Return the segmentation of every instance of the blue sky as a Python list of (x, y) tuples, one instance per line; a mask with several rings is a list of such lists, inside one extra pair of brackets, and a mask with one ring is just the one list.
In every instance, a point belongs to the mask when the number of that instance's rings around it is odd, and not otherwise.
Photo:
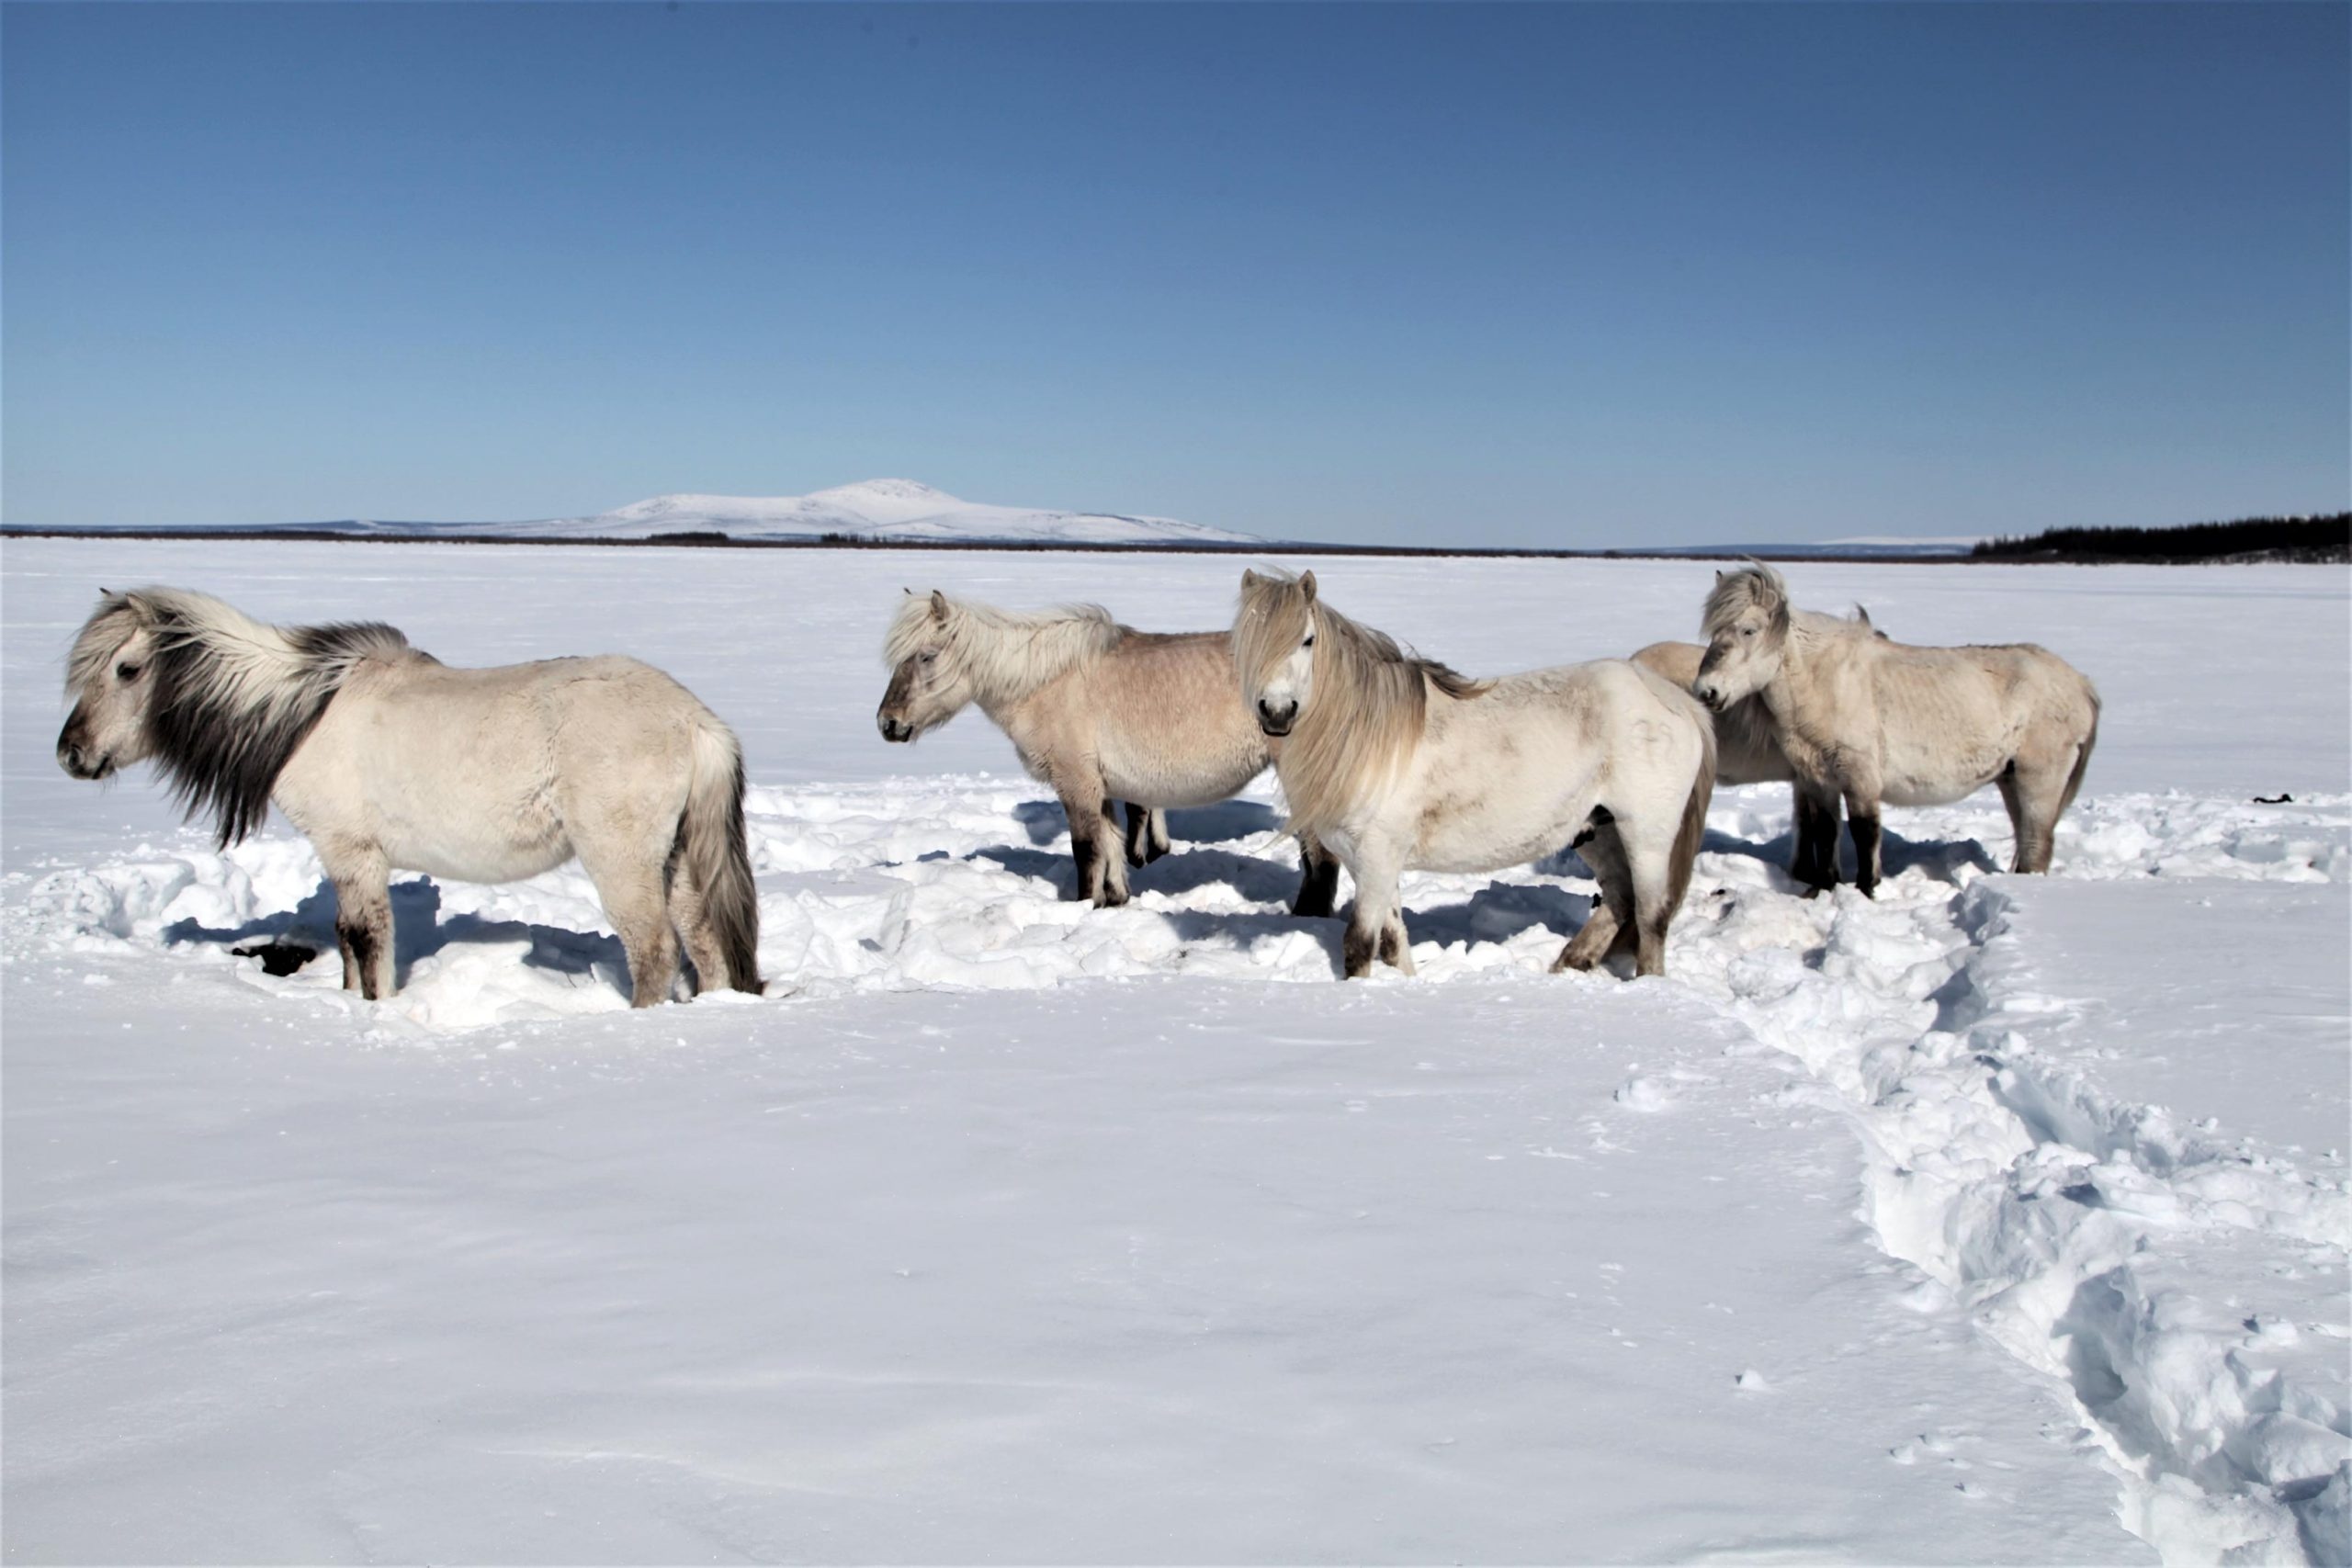
[(1592, 546), (2000, 531), (2346, 507), (2352, 458), (2352, 10), (2343, 6), (774, 6), (7, 5), (0, 15), (2, 515), (14, 525), (336, 518), (503, 519), (594, 512), (668, 490), (777, 495), (896, 474), (982, 501), (1145, 512), (1295, 539)]

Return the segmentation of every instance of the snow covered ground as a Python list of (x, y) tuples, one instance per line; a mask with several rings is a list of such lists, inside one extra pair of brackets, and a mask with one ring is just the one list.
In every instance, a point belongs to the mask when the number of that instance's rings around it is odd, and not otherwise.
[[(1792, 568), (1799, 597), (1922, 641), (2040, 639), (2091, 672), (2108, 699), (2099, 751), (2051, 879), (2009, 878), (1998, 800), (1891, 813), (1883, 898), (1792, 897), (1781, 791), (1724, 791), (1663, 983), (1542, 973), (1592, 891), (1572, 856), (1491, 877), (1408, 876), (1418, 980), (1333, 981), (1338, 926), (1282, 916), (1294, 874), (1272, 792), (1175, 818), (1178, 853), (1138, 873), (1125, 909), (1074, 908), (1060, 815), (977, 715), (907, 750), (875, 735), (878, 636), (902, 585), (1029, 604), (1087, 597), (1154, 628), (1223, 625), (1243, 562), (1204, 558), (17, 540), (0, 578), (0, 930), (5, 930), (5, 1550), (9, 1560), (2345, 1561), (2352, 1472), (2346, 1111), (2352, 1065), (2352, 594), (2335, 569)], [(616, 648), (672, 669), (743, 735), (772, 996), (628, 1012), (615, 942), (576, 870), (500, 889), (410, 880), (396, 891), (402, 994), (374, 1008), (345, 998), (331, 961), (275, 979), (229, 948), (276, 936), (325, 942), (331, 910), (307, 845), (281, 827), (223, 855), (176, 824), (152, 782), (78, 785), (52, 762), (62, 649), (99, 587), (201, 585), (276, 620), (384, 617), (453, 663)], [(1711, 570), (1670, 562), (1318, 561), (1331, 601), (1473, 672), (1617, 652), (1692, 628)]]

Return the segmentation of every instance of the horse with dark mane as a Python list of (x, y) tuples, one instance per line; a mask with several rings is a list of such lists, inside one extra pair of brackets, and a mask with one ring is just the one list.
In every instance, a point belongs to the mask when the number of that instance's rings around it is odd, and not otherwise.
[(378, 1000), (397, 988), (388, 880), (394, 868), (479, 883), (536, 876), (578, 855), (626, 949), (637, 1007), (669, 998), (679, 977), (680, 935), (701, 986), (757, 993), (758, 910), (743, 819), (744, 771), (735, 736), (706, 707), (667, 674), (624, 656), (582, 657), (478, 670), (447, 667), (379, 623), (276, 627), (199, 592), (159, 586), (102, 596), (70, 654), (66, 689), (75, 702), (56, 745), (60, 764), (76, 778), (101, 779), (141, 761), (156, 761), (191, 816), (211, 815), (223, 849), (259, 829), (272, 802), (311, 840), (336, 894), (345, 987)]

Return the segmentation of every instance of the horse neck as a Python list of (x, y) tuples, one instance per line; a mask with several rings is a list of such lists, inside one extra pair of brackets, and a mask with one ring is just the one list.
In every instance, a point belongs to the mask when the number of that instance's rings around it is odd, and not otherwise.
[(1453, 699), (1432, 686), (1419, 661), (1380, 660), (1368, 650), (1335, 646), (1330, 654), (1336, 684), (1349, 694), (1340, 703), (1311, 702), (1305, 722), (1283, 746), (1277, 762), (1295, 826), (1309, 829), (1334, 825), (1352, 806), (1390, 783), (1404, 767), (1424, 735), (1432, 701)]
[(1000, 725), (1031, 696), (1077, 666), (1102, 652), (1116, 636), (1116, 629), (1091, 617), (1079, 616), (1034, 624), (974, 622), (978, 636), (969, 633), (964, 658), (973, 702)]

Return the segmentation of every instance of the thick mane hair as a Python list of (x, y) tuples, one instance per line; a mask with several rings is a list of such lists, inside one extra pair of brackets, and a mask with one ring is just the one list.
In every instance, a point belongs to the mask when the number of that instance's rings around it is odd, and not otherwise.
[(1750, 606), (1763, 610), (1778, 625), (1785, 626), (1791, 612), (1787, 583), (1777, 570), (1759, 562), (1721, 574), (1706, 598), (1702, 617), (1702, 634), (1711, 639)]
[(147, 660), (146, 728), (154, 755), (189, 818), (214, 815), (220, 848), (240, 841), (262, 825), (277, 776), (358, 662), (417, 657), (400, 630), (375, 622), (280, 627), (259, 622), (214, 597), (187, 590), (152, 587), (107, 595), (78, 637), (68, 660), (68, 690), (78, 693), (105, 675), (118, 650), (141, 630), (153, 634), (153, 648)]
[(1035, 612), (1008, 611), (973, 600), (959, 600), (937, 593), (905, 595), (886, 637), (884, 661), (893, 668), (934, 645), (963, 671), (981, 706), (1019, 699), (1077, 665), (1111, 649), (1130, 632), (1099, 604), (1069, 604)]
[(1280, 750), (1278, 767), (1294, 831), (1314, 833), (1332, 825), (1363, 795), (1387, 783), (1417, 747), (1425, 728), (1430, 689), (1459, 701), (1480, 697), (1494, 682), (1469, 679), (1441, 663), (1408, 653), (1388, 635), (1355, 622), (1308, 593), (1302, 579), (1279, 571), (1246, 576), (1234, 633), (1235, 657), (1246, 691), (1254, 694), (1301, 643), (1311, 608), (1316, 633), (1311, 696)]

